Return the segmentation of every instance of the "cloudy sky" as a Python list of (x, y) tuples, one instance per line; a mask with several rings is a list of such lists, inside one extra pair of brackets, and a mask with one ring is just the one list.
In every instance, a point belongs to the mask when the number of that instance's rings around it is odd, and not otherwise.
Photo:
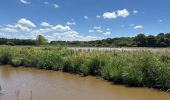
[(11, 38), (33, 39), (40, 34), (45, 36), (49, 41), (54, 40), (66, 40), (70, 41), (75, 40), (93, 40), (106, 38), (134, 36), (139, 33), (145, 33), (146, 35), (150, 34), (155, 35), (161, 32), (170, 32), (170, 14), (169, 12), (170, 8), (169, 3), (170, 5), (170, 0), (1, 0), (0, 7), (0, 37)]

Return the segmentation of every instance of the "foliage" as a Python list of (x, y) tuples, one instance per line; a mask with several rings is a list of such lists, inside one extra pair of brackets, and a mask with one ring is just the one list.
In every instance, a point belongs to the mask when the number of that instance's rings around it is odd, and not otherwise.
[(36, 41), (34, 40), (26, 39), (28, 40), (24, 39), (12, 39), (0, 38), (0, 45), (7, 45), (5, 44), (10, 45), (8, 44), (17, 45), (35, 45), (36, 43)]
[(44, 36), (40, 35), (38, 35), (36, 39), (37, 46), (38, 45), (42, 45), (47, 44), (47, 41)]
[(136, 51), (78, 51), (70, 50), (66, 48), (56, 47), (27, 47), (19, 46), (21, 47), (9, 46), (0, 46), (0, 63), (3, 64), (10, 64), (14, 66), (23, 66), (32, 67), (50, 70), (58, 70), (72, 73), (76, 73), (82, 75), (82, 76), (93, 75), (102, 77), (107, 80), (111, 81), (114, 83), (125, 84), (129, 86), (144, 86), (162, 89), (166, 90), (170, 88), (170, 52), (169, 50), (161, 51), (144, 51), (140, 50)]

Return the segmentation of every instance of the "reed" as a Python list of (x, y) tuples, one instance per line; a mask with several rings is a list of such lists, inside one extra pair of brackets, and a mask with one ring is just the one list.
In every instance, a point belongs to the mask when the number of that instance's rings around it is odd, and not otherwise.
[(1, 46), (0, 49), (0, 63), (3, 64), (10, 64), (16, 67), (18, 66), (33, 67), (43, 69), (69, 72), (79, 74), (83, 76), (91, 75), (98, 76), (117, 84), (125, 84), (128, 86), (142, 86), (161, 89), (164, 90), (168, 90), (170, 87), (170, 52), (169, 50), (163, 51), (141, 51), (143, 50), (137, 51), (96, 51), (70, 50), (66, 48), (50, 47), (23, 47)]

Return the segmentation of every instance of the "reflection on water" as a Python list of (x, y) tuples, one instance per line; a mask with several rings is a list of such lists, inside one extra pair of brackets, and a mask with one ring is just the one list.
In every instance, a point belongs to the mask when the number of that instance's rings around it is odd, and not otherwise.
[(5, 91), (6, 91), (5, 95), (1, 96), (0, 95), (0, 100), (53, 100), (161, 100), (169, 100), (170, 98), (170, 94), (167, 93), (154, 90), (145, 88), (128, 88), (124, 86), (114, 85), (108, 82), (106, 82), (101, 79), (97, 79), (94, 77), (83, 77), (83, 78), (79, 76), (61, 72), (49, 71), (35, 69), (29, 68), (14, 68), (7, 66), (1, 66), (0, 69), (0, 83)]
[(2, 67), (1, 65), (1, 68), (0, 73), (2, 79), (3, 77), (3, 80), (8, 80), (9, 79), (11, 74), (11, 70), (10, 67)]

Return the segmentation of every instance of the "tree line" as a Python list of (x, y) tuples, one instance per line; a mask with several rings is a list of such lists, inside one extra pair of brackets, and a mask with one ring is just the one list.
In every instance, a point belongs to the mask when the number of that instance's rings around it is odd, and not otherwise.
[(82, 47), (80, 46), (87, 47), (170, 47), (170, 33), (161, 33), (156, 36), (152, 35), (147, 36), (144, 34), (138, 34), (137, 36), (133, 37), (127, 37), (113, 38), (109, 38), (101, 40), (89, 41), (51, 41), (50, 44), (55, 45), (60, 45), (64, 46), (62, 45), (69, 46), (77, 46)]
[(88, 41), (51, 41), (50, 43), (46, 42), (48, 41), (44, 36), (40, 35), (37, 36), (36, 40), (26, 39), (14, 39), (0, 38), (0, 45), (48, 45), (65, 46), (83, 47), (170, 47), (170, 33), (161, 33), (155, 36), (153, 35), (151, 35), (146, 36), (145, 34), (138, 34), (137, 36), (133, 37), (128, 37), (110, 38), (100, 40)]
[(11, 46), (18, 45), (43, 45), (48, 44), (47, 39), (45, 39), (45, 37), (41, 35), (38, 35), (36, 38), (36, 40), (28, 39), (14, 39), (0, 38), (0, 45), (13, 45)]

